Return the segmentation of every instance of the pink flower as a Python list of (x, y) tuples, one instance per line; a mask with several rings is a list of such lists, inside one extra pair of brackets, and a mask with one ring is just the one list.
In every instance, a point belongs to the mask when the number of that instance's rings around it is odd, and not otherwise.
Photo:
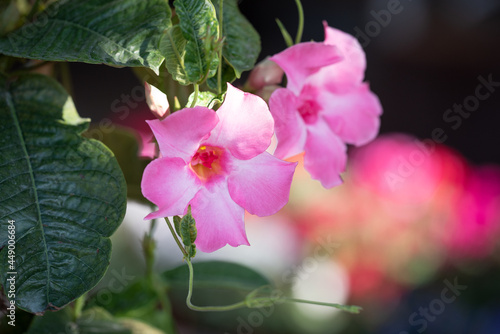
[(276, 90), (271, 97), (269, 103), (275, 122), (275, 128), (278, 144), (275, 155), (280, 158), (288, 158), (305, 151), (304, 165), (313, 178), (319, 180), (325, 188), (330, 188), (341, 183), (340, 173), (346, 168), (346, 143), (358, 146), (363, 145), (372, 140), (379, 131), (379, 119), (382, 109), (378, 99), (370, 90), (368, 84), (362, 82), (366, 65), (364, 52), (355, 38), (345, 33), (327, 26), (325, 21), (325, 39), (324, 43), (310, 42), (297, 44), (270, 58), (278, 64), (285, 71), (288, 81), (287, 87)]
[(159, 210), (148, 215), (145, 219), (149, 219), (186, 214), (188, 205), (192, 206), (192, 214), (196, 221), (198, 235), (195, 243), (199, 249), (205, 252), (212, 252), (228, 244), (232, 246), (249, 245), (244, 229), (244, 214), (245, 210), (252, 214), (263, 216), (274, 214), (287, 203), (293, 174), (296, 164), (279, 160), (265, 151), (270, 144), (273, 133), (273, 119), (265, 102), (258, 97), (241, 91), (228, 84), (228, 91), (224, 102), (217, 112), (204, 107), (187, 108), (176, 112), (162, 121), (152, 120), (148, 122), (158, 142), (162, 157), (149, 164), (145, 170), (141, 185), (144, 196), (158, 206)]
[(475, 167), (468, 170), (467, 177), (464, 181), (461, 195), (453, 206), (455, 213), (454, 221), (455, 227), (447, 234), (450, 238), (450, 254), (455, 257), (461, 257), (478, 258), (487, 256), (493, 253), (498, 242), (500, 234), (500, 167), (493, 165), (485, 165), (487, 166)]

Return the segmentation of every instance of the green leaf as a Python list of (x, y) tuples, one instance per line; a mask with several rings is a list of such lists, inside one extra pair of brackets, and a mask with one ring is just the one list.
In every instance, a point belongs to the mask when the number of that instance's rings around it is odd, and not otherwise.
[(174, 5), (180, 21), (179, 24), (183, 35), (187, 42), (185, 47), (184, 64), (187, 77), (190, 82), (201, 84), (205, 79), (215, 75), (218, 67), (218, 52), (220, 45), (218, 41), (219, 35), (219, 25), (217, 19), (215, 8), (209, 0), (175, 0)]
[[(239, 78), (242, 72), (253, 68), (261, 51), (260, 36), (250, 23), (241, 13), (238, 8), (237, 0), (223, 0), (223, 21), (222, 34), (225, 39), (223, 49), (223, 56), (234, 69), (236, 77)], [(219, 0), (212, 0), (215, 8), (219, 12)]]
[(165, 58), (165, 64), (168, 71), (172, 76), (173, 79), (184, 85), (188, 85), (194, 82), (189, 80), (186, 71), (184, 64), (185, 50), (187, 41), (183, 36), (180, 26), (176, 25), (167, 29), (166, 32), (162, 35), (159, 46), (159, 50)]
[(181, 219), (179, 216), (174, 216), (173, 219), (174, 227), (176, 232), (180, 237)]
[[(124, 218), (126, 206), (126, 184), (122, 173), (111, 151), (100, 142), (84, 138), (80, 135), (88, 126), (88, 120), (80, 118), (71, 99), (57, 82), (45, 76), (32, 74), (20, 76), (12, 82), (0, 75), (0, 249), (0, 279), (5, 289), (9, 272), (16, 271), (16, 306), (33, 313), (40, 313), (61, 308), (95, 286), (104, 274), (109, 264), (111, 249), (110, 237)], [(15, 220), (15, 263), (11, 269), (8, 263), (7, 233), (9, 220)]]
[(103, 63), (114, 66), (144, 66), (152, 69), (157, 73), (164, 58), (157, 49), (161, 35), (171, 24), (170, 20), (171, 12), (166, 0), (60, 0), (52, 4), (44, 11), (37, 15), (33, 21), (14, 31), (0, 39), (0, 53), (11, 56), (54, 61), (76, 61), (97, 64)]
[[(217, 95), (209, 91), (201, 91), (203, 92), (199, 92), (195, 106), (201, 106), (206, 107), (211, 109), (213, 108), (215, 104), (221, 104), (222, 102), (218, 97)], [(189, 97), (188, 99), (187, 106), (191, 106), (194, 98), (195, 93), (192, 93)]]
[(100, 306), (101, 307), (105, 307), (112, 315), (119, 317), (139, 317), (149, 312), (151, 312), (156, 308), (157, 300), (157, 295), (150, 283), (146, 278), (138, 281), (133, 282), (122, 291), (115, 293), (110, 291), (110, 296), (104, 300), (98, 298), (92, 299), (88, 303), (90, 307)]
[(191, 246), (195, 241), (197, 236), (197, 232), (195, 224), (195, 221), (191, 214), (191, 209), (189, 205), (187, 214), (182, 217), (180, 224), (180, 235), (185, 246)]
[(186, 247), (186, 251), (187, 251), (190, 258), (194, 257), (196, 253), (196, 247), (194, 243), (196, 239), (197, 235), (197, 231), (194, 219), (191, 214), (191, 208), (189, 205), (187, 214), (183, 216), (180, 222), (180, 236), (183, 242)]

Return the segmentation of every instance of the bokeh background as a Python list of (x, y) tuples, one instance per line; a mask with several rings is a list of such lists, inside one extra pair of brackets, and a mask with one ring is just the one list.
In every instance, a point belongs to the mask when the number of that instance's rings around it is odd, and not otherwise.
[[(298, 298), (361, 305), (365, 310), (359, 315), (351, 315), (322, 307), (278, 305), (267, 313), (195, 314), (174, 303), (174, 311), (181, 333), (466, 333), (500, 333), (500, 134), (500, 2), (496, 0), (403, 0), (342, 1), (304, 0), (305, 21), (303, 40), (323, 40), (323, 21), (357, 37), (365, 50), (367, 59), (366, 79), (384, 107), (379, 138), (363, 148), (352, 148), (344, 185), (326, 191), (299, 166), (292, 189), (290, 203), (278, 215), (266, 218), (247, 217), (247, 228), (251, 247), (226, 248), (211, 254), (199, 254), (198, 260), (223, 259), (245, 264), (255, 269)], [(131, 70), (71, 63), (71, 80), (78, 111), (98, 124), (103, 119), (138, 130), (146, 141), (149, 135), (144, 119), (153, 118), (140, 96), (141, 83)], [(262, 58), (281, 51), (286, 47), (275, 21), (278, 17), (294, 36), (297, 26), (297, 10), (293, 0), (239, 0), (240, 8), (262, 36)], [(132, 275), (140, 275), (144, 269), (139, 240), (149, 224), (142, 220), (150, 208), (131, 201), (125, 222), (115, 236), (112, 267), (125, 268)], [(181, 264), (181, 256), (164, 226), (159, 226), (157, 233), (159, 253), (155, 269), (164, 270)], [(130, 113), (116, 112), (116, 106), (126, 106)], [(462, 114), (452, 111), (465, 103)]]

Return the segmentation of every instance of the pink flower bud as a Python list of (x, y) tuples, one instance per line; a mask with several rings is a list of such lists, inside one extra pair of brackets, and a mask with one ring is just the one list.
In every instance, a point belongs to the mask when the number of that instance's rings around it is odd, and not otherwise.
[(279, 65), (272, 61), (267, 58), (262, 61), (256, 65), (256, 66), (251, 72), (247, 83), (248, 87), (252, 90), (258, 90), (266, 86), (271, 85), (275, 85), (281, 83), (284, 72)]
[(162, 120), (168, 116), (170, 112), (169, 104), (166, 95), (156, 87), (145, 82), (145, 91), (146, 101), (150, 109), (154, 116), (161, 120)]

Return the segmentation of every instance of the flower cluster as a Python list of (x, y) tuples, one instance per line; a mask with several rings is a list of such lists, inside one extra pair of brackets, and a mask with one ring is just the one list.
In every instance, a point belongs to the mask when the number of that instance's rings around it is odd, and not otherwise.
[(380, 115), (382, 111), (378, 98), (369, 90), (368, 84), (362, 82), (366, 65), (365, 55), (360, 45), (354, 37), (328, 26), (325, 22), (325, 41), (321, 43), (311, 42), (297, 44), (270, 58), (285, 71), (288, 81), (287, 87), (275, 91), (271, 96), (269, 103), (275, 122), (275, 128), (278, 144), (275, 154), (280, 158), (288, 158), (305, 151), (304, 165), (313, 178), (319, 180), (326, 189), (341, 184), (340, 174), (346, 167), (346, 143), (358, 146), (366, 144), (374, 138), (378, 132)]
[[(351, 36), (329, 27), (325, 24), (325, 41), (321, 43), (310, 42), (297, 44), (272, 57), (250, 75), (252, 91), (279, 83), (284, 71), (288, 80), (287, 87), (274, 90), (268, 104), (259, 97), (242, 91), (229, 84), (224, 102), (217, 111), (204, 107), (185, 108), (168, 116), (168, 101), (147, 85), (149, 106), (160, 119), (148, 121), (159, 145), (161, 156), (146, 167), (141, 185), (144, 196), (158, 206), (158, 211), (149, 214), (146, 219), (185, 214), (190, 205), (198, 232), (196, 244), (201, 251), (212, 252), (228, 244), (232, 246), (248, 245), (244, 224), (244, 211), (263, 217), (274, 214), (287, 203), (296, 163), (281, 160), (305, 151), (305, 166), (314, 179), (318, 179), (324, 187), (329, 188), (342, 183), (339, 174), (344, 170), (346, 162), (346, 144), (362, 145), (373, 139), (378, 131), (381, 108), (377, 98), (363, 81), (365, 66), (365, 56), (357, 41)], [(274, 156), (267, 152), (274, 132), (278, 142)]]

